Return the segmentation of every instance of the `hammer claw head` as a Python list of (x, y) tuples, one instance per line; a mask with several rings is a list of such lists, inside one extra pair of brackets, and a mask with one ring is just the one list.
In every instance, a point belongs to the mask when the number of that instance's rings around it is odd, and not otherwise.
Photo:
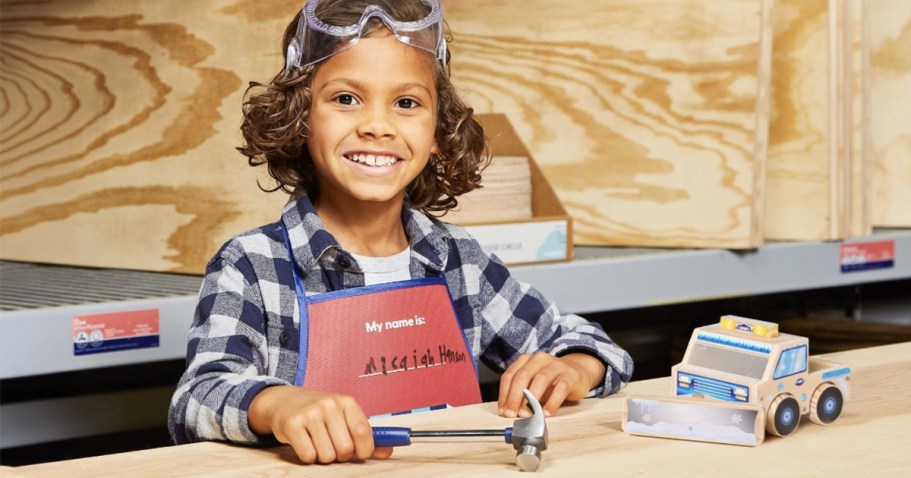
[(547, 449), (547, 430), (543, 410), (539, 402), (529, 390), (525, 388), (524, 392), (528, 405), (532, 412), (532, 416), (514, 422), (512, 434), (512, 444), (517, 451), (516, 462), (520, 469), (524, 471), (536, 471), (541, 464), (541, 452)]
[(532, 410), (534, 416), (539, 414), (542, 418), (542, 422), (544, 416), (542, 406), (534, 396), (528, 389), (524, 389), (523, 393), (526, 398), (527, 403), (528, 407)]

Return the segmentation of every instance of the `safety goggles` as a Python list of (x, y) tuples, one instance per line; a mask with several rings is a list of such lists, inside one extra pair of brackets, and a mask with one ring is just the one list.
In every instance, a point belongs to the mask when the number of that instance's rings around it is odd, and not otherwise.
[(355, 24), (339, 25), (326, 18), (322, 18), (317, 11), (323, 0), (309, 0), (303, 8), (299, 21), (296, 35), (287, 48), (285, 71), (314, 64), (356, 45), (363, 36), (370, 32), (366, 29), (371, 18), (378, 18), (400, 42), (432, 53), (437, 59), (445, 64), (447, 55), (447, 47), (445, 38), (442, 11), (439, 0), (419, 0), (429, 10), (424, 17), (417, 20), (397, 19), (384, 8), (373, 4), (366, 6), (359, 20)]

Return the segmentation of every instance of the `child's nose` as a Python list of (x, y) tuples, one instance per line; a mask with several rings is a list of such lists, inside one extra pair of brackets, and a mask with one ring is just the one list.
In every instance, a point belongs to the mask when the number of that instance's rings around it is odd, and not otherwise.
[(358, 129), (358, 133), (362, 136), (378, 139), (385, 138), (390, 138), (395, 136), (395, 128), (388, 109), (379, 107), (366, 108), (362, 120), (359, 125)]

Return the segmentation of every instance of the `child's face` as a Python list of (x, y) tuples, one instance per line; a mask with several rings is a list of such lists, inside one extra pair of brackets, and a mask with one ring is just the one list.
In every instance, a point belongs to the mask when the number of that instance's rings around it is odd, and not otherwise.
[(432, 61), (426, 54), (397, 40), (384, 28), (373, 35), (362, 39), (356, 46), (330, 57), (316, 72), (311, 85), (312, 104), (309, 119), (311, 133), (306, 143), (315, 167), (321, 202), (385, 202), (401, 198), (407, 185), (424, 169), (432, 152), (438, 152), (435, 139), (437, 93), (434, 80)]

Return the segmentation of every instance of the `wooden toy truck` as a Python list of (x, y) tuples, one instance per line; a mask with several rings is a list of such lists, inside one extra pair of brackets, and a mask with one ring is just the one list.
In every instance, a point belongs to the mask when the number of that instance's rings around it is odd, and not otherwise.
[(809, 415), (810, 420), (819, 424), (829, 424), (837, 419), (849, 394), (850, 367), (810, 357), (808, 338), (778, 332), (778, 324), (729, 315), (722, 317), (719, 323), (695, 329), (682, 362), (672, 368), (674, 398), (644, 397), (628, 397), (624, 404), (623, 427), (627, 433), (726, 443), (757, 445), (764, 439), (764, 431), (779, 436), (787, 436), (795, 431), (802, 415)]

